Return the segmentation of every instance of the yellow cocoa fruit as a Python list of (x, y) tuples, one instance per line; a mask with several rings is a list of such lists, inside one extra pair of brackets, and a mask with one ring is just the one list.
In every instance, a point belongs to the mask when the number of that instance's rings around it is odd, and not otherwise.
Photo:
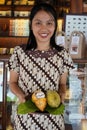
[(40, 109), (38, 110), (44, 111), (45, 108), (47, 103), (46, 102), (46, 98), (40, 98), (40, 99), (35, 101), (35, 105)]
[(40, 109), (38, 110), (44, 111), (45, 108), (47, 104), (47, 102), (44, 92), (40, 91), (42, 90), (39, 90), (35, 91), (32, 95), (32, 102), (34, 102), (37, 107), (38, 108)]

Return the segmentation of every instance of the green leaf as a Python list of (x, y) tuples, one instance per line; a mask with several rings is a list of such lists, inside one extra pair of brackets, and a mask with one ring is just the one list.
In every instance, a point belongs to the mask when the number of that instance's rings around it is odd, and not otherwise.
[(54, 115), (58, 115), (63, 113), (65, 109), (65, 107), (62, 103), (59, 107), (55, 108), (53, 108), (47, 105), (46, 109), (45, 110), (49, 112), (49, 113)]
[[(18, 107), (18, 114), (23, 114), (32, 113), (38, 111), (39, 111), (39, 110), (31, 100), (29, 100), (24, 103), (19, 104)], [(45, 111), (49, 112), (51, 114), (55, 115), (62, 114), (64, 111), (65, 107), (62, 103), (58, 108), (51, 108), (51, 107), (47, 105), (47, 108), (46, 106)], [(44, 113), (44, 112), (43, 111), (43, 113)]]
[(18, 114), (25, 114), (34, 112), (38, 110), (38, 109), (33, 103), (31, 100), (29, 100), (24, 103), (20, 103), (18, 106)]

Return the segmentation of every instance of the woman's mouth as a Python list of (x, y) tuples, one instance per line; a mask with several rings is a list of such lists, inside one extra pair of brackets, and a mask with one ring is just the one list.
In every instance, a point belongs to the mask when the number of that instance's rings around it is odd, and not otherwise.
[(49, 35), (47, 33), (43, 33), (39, 35), (42, 37), (45, 38)]

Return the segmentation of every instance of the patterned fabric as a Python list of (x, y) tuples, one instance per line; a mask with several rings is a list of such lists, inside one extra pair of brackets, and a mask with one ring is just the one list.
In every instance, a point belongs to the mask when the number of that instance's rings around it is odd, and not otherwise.
[[(18, 73), (19, 77), (18, 83), (19, 87), (23, 90), (26, 95), (28, 95), (34, 92), (35, 90), (40, 89), (43, 91), (45, 91), (49, 89), (58, 91), (58, 87), (60, 76), (61, 75), (65, 72), (73, 68), (73, 64), (70, 56), (68, 52), (64, 49), (60, 52), (56, 51), (58, 50), (52, 49), (47, 51), (29, 50), (30, 51), (25, 50), (22, 46), (16, 46), (14, 50), (14, 52), (10, 59), (8, 63), (8, 66), (10, 70), (13, 70)], [(64, 122), (63, 115), (56, 115), (37, 113), (21, 115), (17, 115), (17, 113), (15, 113), (14, 120), (14, 130), (64, 130)]]
[(16, 126), (15, 124), (15, 130), (64, 130), (64, 120), (62, 115), (55, 116), (53, 115), (48, 114), (50, 115), (48, 115), (44, 114), (46, 115), (42, 114), (29, 114), (31, 115), (27, 114), (25, 115), (17, 115), (15, 119)]

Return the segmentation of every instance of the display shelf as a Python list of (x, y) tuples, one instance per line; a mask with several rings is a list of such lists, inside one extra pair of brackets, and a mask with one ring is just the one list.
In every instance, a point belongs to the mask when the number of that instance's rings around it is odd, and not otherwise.
[(87, 63), (87, 58), (82, 58), (84, 59), (73, 59), (74, 63), (79, 63), (83, 64)]
[(16, 36), (14, 37), (19, 36), (25, 37), (29, 36), (29, 19), (28, 18), (24, 18), (23, 16), (20, 18), (15, 17), (17, 18), (0, 18), (0, 37), (3, 37)]
[(0, 61), (8, 61), (11, 55), (10, 54), (8, 55), (1, 55), (0, 53)]
[[(25, 4), (23, 5), (19, 4), (15, 4), (15, 2), (18, 2), (13, 0), (12, 1), (12, 3), (9, 5), (8, 6), (6, 2), (4, 4), (0, 4), (0, 48), (12, 48), (18, 45), (22, 44), (26, 44), (28, 39), (29, 33), (29, 27), (28, 29), (29, 23), (29, 13), (31, 9), (34, 6), (32, 5)], [(19, 22), (21, 22), (21, 24), (20, 24), (21, 26), (19, 26)], [(11, 1), (7, 1), (7, 2), (11, 2)]]
[(0, 3), (0, 5), (33, 5), (34, 4), (34, 0), (1, 0)]
[(10, 10), (14, 10), (23, 11), (21, 10), (30, 11), (31, 10), (33, 6), (31, 5), (13, 5), (15, 6), (7, 5), (0, 5), (0, 10), (3, 11)]
[(27, 43), (28, 39), (29, 38), (17, 37), (2, 37), (1, 39), (0, 37), (0, 41), (1, 45), (0, 43), (0, 48), (12, 48), (18, 45), (25, 44)]
[(72, 126), (72, 130), (86, 130), (83, 127), (83, 123), (84, 125), (86, 121), (87, 123), (87, 103), (86, 103), (87, 101), (84, 99), (87, 99), (87, 93), (86, 95), (87, 91), (87, 62), (86, 62), (87, 60), (85, 60), (85, 63), (83, 63), (83, 59), (82, 61), (81, 59), (79, 63), (78, 60), (79, 59), (75, 60), (74, 64), (76, 69), (71, 73), (69, 74), (67, 88), (66, 92), (65, 107), (65, 114), (64, 119), (65, 117), (65, 121), (67, 124), (71, 124)]

